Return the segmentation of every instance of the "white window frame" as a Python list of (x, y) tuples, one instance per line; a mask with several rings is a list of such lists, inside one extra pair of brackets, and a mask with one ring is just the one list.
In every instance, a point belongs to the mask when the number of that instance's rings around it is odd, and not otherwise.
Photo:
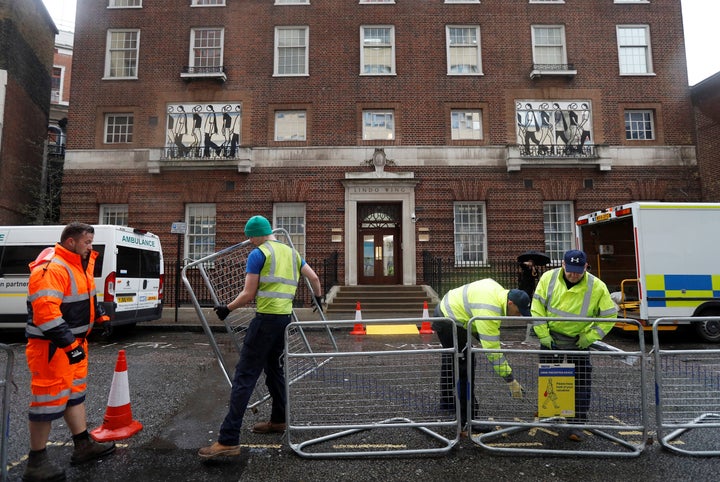
[[(129, 144), (133, 143), (134, 131), (134, 113), (106, 113), (104, 116), (104, 131), (103, 144)], [(119, 121), (122, 117), (128, 118), (128, 121), (123, 124), (114, 122), (116, 117)], [(108, 137), (112, 137), (112, 140), (108, 141)], [(114, 121), (111, 123), (111, 118)]]
[(289, 233), (291, 241), (294, 247), (304, 259), (306, 250), (306, 203), (274, 203), (273, 208), (273, 226), (276, 228), (283, 228)]
[[(62, 105), (68, 105), (68, 101), (63, 99), (63, 93), (65, 77), (66, 70), (65, 66), (59, 65), (53, 65), (52, 70), (59, 69), (60, 73), (59, 78), (59, 85), (57, 90), (53, 89), (51, 91), (51, 102)], [(52, 78), (55, 78), (53, 74)]]
[(142, 0), (108, 0), (108, 9), (119, 8), (142, 8)]
[(274, 140), (278, 142), (284, 142), (307, 141), (307, 112), (304, 110), (279, 110), (275, 112), (274, 135)]
[(128, 226), (129, 217), (127, 204), (101, 204), (99, 212), (99, 224), (104, 224)]
[(454, 202), (453, 207), (454, 262), (456, 266), (462, 267), (467, 266), (482, 266), (487, 265), (487, 225), (486, 206), (484, 202), (463, 202)]
[[(452, 109), (450, 113), (451, 140), (483, 140), (483, 114), (482, 109)], [(469, 135), (463, 135), (463, 133), (469, 133)], [(468, 124), (470, 127), (466, 127)]]
[[(188, 203), (185, 209), (185, 217), (187, 229), (187, 233), (185, 237), (184, 250), (186, 259), (197, 260), (209, 255), (215, 252), (217, 219), (216, 216), (216, 205), (213, 203)], [(238, 276), (244, 276), (244, 273), (239, 273)]]
[[(365, 76), (373, 76), (396, 75), (395, 54), (395, 28), (391, 25), (362, 25), (360, 28), (360, 75)], [(379, 52), (385, 53), (389, 50), (389, 72), (380, 72), (366, 71), (366, 63), (370, 57), (383, 57), (383, 55), (370, 55), (371, 49), (375, 49)], [(373, 38), (366, 34), (374, 29), (383, 30), (388, 30), (388, 34), (389, 42), (385, 43), (369, 44), (366, 45), (366, 38)], [(381, 65), (379, 64), (371, 64), (374, 65)]]
[[(213, 69), (222, 68), (224, 64), (224, 28), (220, 27), (199, 27), (191, 29), (189, 58), (188, 65), (192, 68), (209, 68)], [(205, 46), (195, 44), (198, 40), (198, 33), (203, 32), (210, 32), (215, 31), (220, 33), (219, 38), (219, 45)], [(215, 56), (208, 56), (196, 55), (196, 51), (209, 50), (215, 51), (219, 49), (219, 55)], [(206, 61), (209, 59), (218, 59), (211, 64)]]
[(559, 265), (563, 258), (564, 253), (568, 250), (573, 249), (575, 219), (573, 207), (573, 203), (569, 201), (550, 201), (543, 203), (544, 236), (545, 238), (545, 253), (550, 257), (552, 265)]
[[(482, 65), (481, 44), (481, 33), (479, 25), (446, 25), (446, 41), (447, 75), (483, 75)], [(475, 45), (468, 43), (452, 43), (452, 30), (467, 30), (475, 32)], [(453, 61), (460, 57), (472, 60), (477, 71), (453, 71)], [(467, 52), (471, 52), (474, 48), (474, 54), (470, 54), (458, 56), (456, 52), (460, 51)], [(471, 63), (458, 65), (473, 65)]]
[[(106, 37), (106, 54), (104, 76), (105, 79), (121, 80), (124, 79), (138, 79), (139, 61), (140, 39), (141, 30), (137, 29), (108, 29)], [(119, 47), (112, 46), (113, 38), (113, 34), (135, 34), (135, 46), (131, 48)], [(123, 60), (134, 62), (132, 69), (131, 75), (118, 75), (113, 71), (115, 70), (114, 63), (123, 63)], [(134, 58), (130, 57), (122, 57), (118, 59), (113, 58), (115, 53), (134, 52)], [(126, 70), (125, 67), (121, 67), (123, 72)]]
[[(274, 48), (274, 71), (273, 75), (278, 77), (301, 76), (309, 76), (309, 26), (283, 26), (281, 27), (275, 27)], [(281, 37), (283, 32), (290, 32), (294, 31), (300, 34), (292, 38), (292, 43), (287, 45), (281, 44)], [(289, 66), (287, 62), (282, 62), (281, 59), (291, 59), (294, 61)], [(291, 71), (292, 67), (296, 67), (299, 71)]]
[[(655, 121), (655, 112), (650, 109), (628, 109), (624, 111), (625, 133), (625, 140), (630, 142), (637, 141), (652, 141), (656, 140)], [(650, 137), (646, 137), (648, 129), (633, 128), (633, 126), (637, 126), (641, 124), (645, 125), (649, 124)], [(640, 120), (629, 118), (634, 115), (642, 115), (643, 117), (647, 116), (648, 119), (644, 118)], [(642, 136), (634, 137), (632, 133), (644, 135)], [(628, 137), (628, 133), (630, 133), (630, 137)]]
[[(393, 110), (377, 109), (368, 109), (362, 111), (362, 132), (363, 140), (395, 140), (395, 116)], [(386, 126), (391, 123), (390, 129)], [(389, 134), (383, 137), (382, 133)], [(379, 123), (382, 119), (382, 124)]]
[[(617, 25), (616, 28), (618, 54), (619, 72), (621, 76), (633, 76), (654, 75), (652, 57), (650, 30), (648, 25), (640, 24), (635, 25)], [(621, 30), (631, 30), (632, 29), (644, 31), (644, 44), (621, 44)], [(633, 66), (627, 62), (627, 59), (644, 57), (645, 67), (645, 71), (637, 71), (627, 68)], [(635, 49), (643, 50), (645, 55), (636, 55), (628, 56), (626, 51)]]
[[(533, 63), (540, 65), (567, 65), (567, 46), (566, 42), (565, 29), (564, 25), (532, 25), (531, 28), (532, 43)], [(559, 45), (550, 43), (544, 44), (538, 43), (537, 32), (540, 29), (559, 29), (561, 42)], [(544, 48), (561, 49), (560, 61), (556, 63), (550, 63), (545, 61), (541, 61), (541, 55), (539, 55), (538, 50)]]

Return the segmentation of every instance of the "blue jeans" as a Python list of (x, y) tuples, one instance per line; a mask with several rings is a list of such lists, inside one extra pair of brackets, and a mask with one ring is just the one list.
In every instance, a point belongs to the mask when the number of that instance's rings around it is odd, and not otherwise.
[(286, 400), (285, 379), (282, 364), (282, 358), (284, 350), (284, 332), (290, 321), (291, 315), (276, 315), (256, 313), (247, 330), (233, 379), (228, 412), (221, 426), (218, 438), (218, 442), (224, 445), (238, 445), (244, 414), (261, 373), (265, 370), (267, 387), (272, 400), (272, 404), (270, 421), (276, 423), (286, 423)]

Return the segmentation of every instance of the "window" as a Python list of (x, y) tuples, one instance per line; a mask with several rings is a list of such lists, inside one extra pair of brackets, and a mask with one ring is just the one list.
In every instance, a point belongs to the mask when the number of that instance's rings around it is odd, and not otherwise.
[(104, 204), (100, 206), (100, 216), (99, 223), (103, 224), (119, 225), (128, 226), (128, 204)]
[(564, 28), (563, 26), (532, 26), (533, 60), (534, 64), (547, 65), (563, 65), (567, 63)]
[(192, 6), (225, 6), (225, 0), (192, 0)]
[(639, 25), (637, 26), (617, 26), (618, 51), (620, 75), (626, 75), (649, 74), (653, 71), (652, 67), (649, 36), (649, 28), (646, 26)]
[(134, 118), (133, 114), (105, 114), (105, 144), (124, 143), (133, 143), (133, 134)]
[(568, 250), (572, 248), (572, 242), (574, 238), (574, 219), (572, 206), (572, 202), (546, 202), (543, 207), (544, 215), (545, 252), (553, 262), (559, 263), (563, 258), (564, 253)]
[(625, 112), (625, 140), (655, 140), (654, 127), (653, 111), (649, 110), (630, 110)]
[(224, 29), (220, 28), (196, 28), (191, 30), (191, 49), (189, 63), (190, 61), (191, 72), (200, 73), (210, 73), (222, 71), (223, 61), (223, 47)]
[(476, 26), (446, 26), (447, 44), (448, 74), (481, 74), (480, 28)]
[(276, 111), (275, 116), (275, 141), (306, 141), (306, 111)]
[(137, 7), (142, 7), (142, 0), (109, 0), (108, 8), (113, 8)]
[(395, 140), (394, 125), (394, 113), (391, 111), (379, 111), (373, 110), (371, 111), (363, 111), (363, 140)]
[(133, 79), (137, 78), (140, 32), (139, 30), (109, 30), (107, 34), (107, 44), (105, 70), (105, 78), (128, 78)]
[(454, 241), (455, 265), (478, 265), (486, 263), (486, 228), (485, 224), (486, 220), (484, 203), (476, 202), (458, 202), (454, 204)]
[(454, 140), (479, 140), (483, 138), (482, 111), (478, 110), (451, 110), (451, 138)]
[(361, 31), (361, 75), (386, 75), (395, 74), (394, 47), (394, 27), (388, 26), (362, 26)]
[[(185, 245), (186, 257), (192, 260), (198, 260), (215, 252), (216, 214), (216, 206), (213, 204), (188, 204), (186, 207), (186, 216), (187, 234), (185, 238), (186, 247)], [(241, 272), (238, 276), (245, 276)]]
[(51, 103), (58, 103), (62, 102), (62, 94), (64, 71), (64, 67), (58, 66), (53, 66), (52, 70), (51, 85)]
[(286, 230), (290, 236), (292, 244), (299, 253), (304, 257), (305, 255), (306, 234), (305, 217), (306, 207), (304, 203), (276, 203), (274, 206), (274, 220), (273, 225), (277, 228), (282, 228)]
[(281, 76), (287, 76), (308, 75), (308, 39), (309, 29), (306, 27), (276, 27), (275, 32), (275, 58), (274, 75)]

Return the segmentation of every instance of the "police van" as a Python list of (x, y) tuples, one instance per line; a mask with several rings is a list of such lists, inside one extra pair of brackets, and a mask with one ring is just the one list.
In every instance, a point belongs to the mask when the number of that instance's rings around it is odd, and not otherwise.
[[(99, 255), (96, 261), (94, 274), (98, 299), (103, 305), (110, 319), (111, 327), (122, 325), (133, 325), (138, 322), (154, 320), (161, 318), (163, 305), (164, 266), (161, 244), (157, 235), (131, 227), (110, 225), (94, 225), (95, 230), (93, 248)], [(43, 249), (54, 246), (59, 241), (64, 226), (0, 226), (0, 328), (23, 328), (27, 321), (27, 292), (30, 272), (29, 265)]]

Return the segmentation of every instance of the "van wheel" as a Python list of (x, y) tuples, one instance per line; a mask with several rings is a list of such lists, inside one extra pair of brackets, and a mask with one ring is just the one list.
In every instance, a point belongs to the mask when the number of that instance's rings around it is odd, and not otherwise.
[[(708, 320), (704, 321), (692, 322), (696, 332), (704, 341), (712, 343), (720, 343), (720, 320)], [(716, 312), (712, 311), (702, 313), (703, 316), (720, 316), (720, 312)]]

